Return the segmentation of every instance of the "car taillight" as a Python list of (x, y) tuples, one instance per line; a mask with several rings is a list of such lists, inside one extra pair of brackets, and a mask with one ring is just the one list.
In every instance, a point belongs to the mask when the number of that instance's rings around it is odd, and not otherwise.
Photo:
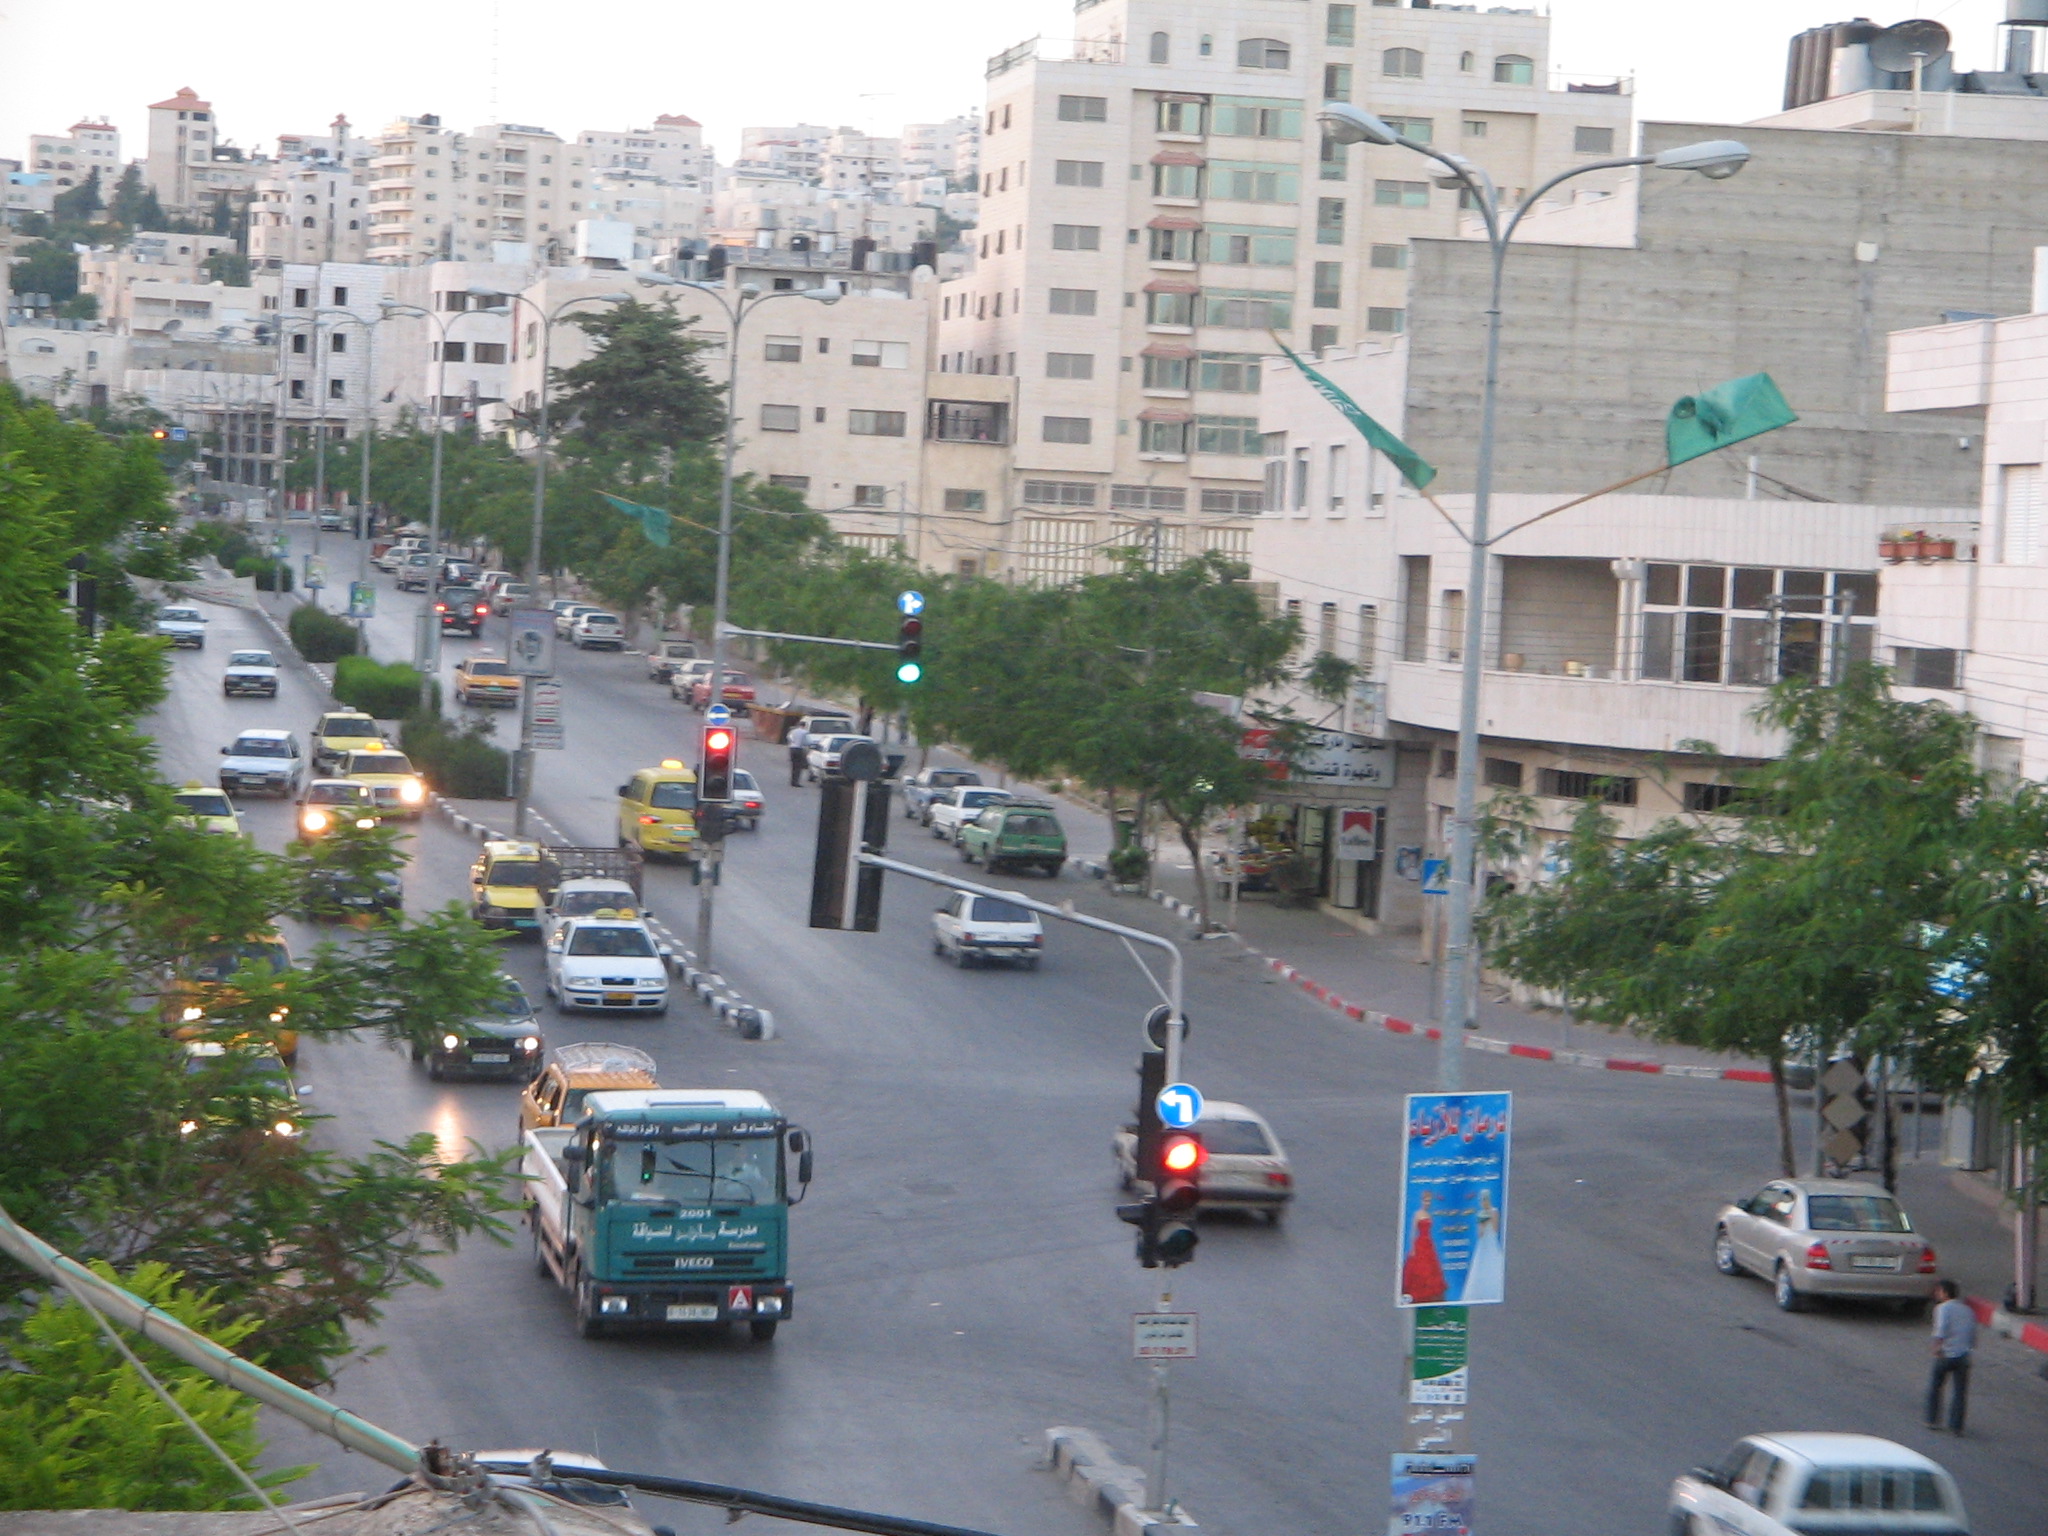
[(444, 614), (448, 611), (446, 603), (436, 603), (436, 612)]
[(1044, 942), (1044, 938), (1042, 934), (1032, 936), (1030, 943), (1034, 946), (1042, 946)]
[(1815, 1242), (1809, 1246), (1805, 1256), (1806, 1267), (1813, 1270), (1832, 1270), (1832, 1263), (1828, 1251), (1823, 1243)]
[(1283, 1171), (1269, 1172), (1266, 1176), (1268, 1184), (1275, 1187), (1286, 1187), (1291, 1186), (1291, 1174)]
[(1919, 1265), (1919, 1274), (1934, 1274), (1938, 1272), (1938, 1264), (1936, 1250), (1931, 1246), (1923, 1246), (1921, 1251)]
[(637, 818), (640, 825), (660, 825), (660, 819), (651, 815), (642, 815)]

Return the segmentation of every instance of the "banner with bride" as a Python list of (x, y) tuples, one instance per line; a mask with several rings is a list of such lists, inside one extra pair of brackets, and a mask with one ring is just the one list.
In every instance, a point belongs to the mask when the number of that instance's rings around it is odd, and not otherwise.
[(1504, 1301), (1511, 1093), (1421, 1093), (1407, 1097), (1403, 1155), (1401, 1256), (1397, 1291), (1399, 1307), (1482, 1305)]

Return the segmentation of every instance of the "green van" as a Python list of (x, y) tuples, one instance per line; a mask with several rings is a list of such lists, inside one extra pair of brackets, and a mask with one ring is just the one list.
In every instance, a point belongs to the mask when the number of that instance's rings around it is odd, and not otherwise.
[(1058, 876), (1067, 856), (1066, 837), (1051, 804), (1043, 801), (1009, 800), (990, 806), (960, 831), (961, 858), (968, 863), (983, 862), (992, 874), (1006, 867), (1039, 869), (1048, 876)]

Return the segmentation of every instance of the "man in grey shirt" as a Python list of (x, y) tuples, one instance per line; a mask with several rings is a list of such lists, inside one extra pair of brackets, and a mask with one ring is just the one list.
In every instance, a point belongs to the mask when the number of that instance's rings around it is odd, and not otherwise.
[(789, 754), (790, 782), (791, 786), (799, 786), (807, 765), (807, 749), (809, 742), (809, 733), (799, 724), (792, 727), (784, 740)]
[(1939, 1428), (1942, 1391), (1945, 1381), (1950, 1386), (1947, 1426), (1952, 1433), (1963, 1433), (1972, 1356), (1978, 1325), (1974, 1311), (1959, 1296), (1959, 1288), (1953, 1280), (1945, 1278), (1937, 1282), (1932, 1331), (1933, 1366), (1927, 1394), (1925, 1417), (1928, 1428)]

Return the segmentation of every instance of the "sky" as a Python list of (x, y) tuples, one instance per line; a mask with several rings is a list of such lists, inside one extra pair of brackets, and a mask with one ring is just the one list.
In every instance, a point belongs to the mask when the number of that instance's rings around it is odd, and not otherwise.
[[(285, 132), (320, 133), (339, 111), (361, 132), (374, 132), (399, 115), (436, 113), (457, 129), (501, 120), (545, 126), (559, 133), (646, 126), (661, 112), (696, 117), (725, 158), (736, 152), (741, 126), (807, 122), (892, 133), (903, 123), (939, 120), (980, 106), (986, 58), (1025, 38), (1072, 36), (1072, 0), (609, 0), (590, 9), (536, 0), (425, 0), (373, 7), (281, 6), (168, 14), (162, 0), (0, 0), (0, 155), (23, 156), (29, 132), (58, 132), (87, 115), (112, 118), (131, 157), (142, 151), (147, 105), (188, 84), (215, 104), (225, 140), (252, 149)], [(1923, 14), (1942, 20), (1955, 35), (1959, 67), (1992, 66), (2000, 0), (1715, 0), (1552, 0), (1554, 65), (1572, 73), (1634, 76), (1641, 118), (1737, 123), (1779, 109), (1787, 43), (1795, 31), (1864, 14), (1884, 24)]]

